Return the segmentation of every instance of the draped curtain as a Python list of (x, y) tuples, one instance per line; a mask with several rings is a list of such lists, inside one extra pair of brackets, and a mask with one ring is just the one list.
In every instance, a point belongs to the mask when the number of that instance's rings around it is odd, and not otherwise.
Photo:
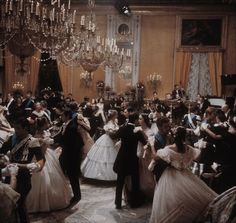
[(208, 57), (207, 53), (193, 53), (192, 56), (192, 60), (188, 81), (187, 88), (186, 92), (190, 100), (196, 101), (197, 94), (206, 95), (211, 95), (212, 93), (212, 86), (210, 77), (208, 61)]
[(212, 87), (212, 91), (213, 95), (220, 96), (221, 94), (221, 84), (222, 66), (222, 52), (209, 52), (208, 55), (209, 70)]
[(57, 61), (58, 69), (59, 74), (63, 90), (64, 95), (68, 95), (68, 93), (71, 93), (70, 89), (71, 87), (70, 86), (72, 75), (68, 75), (71, 73), (71, 68), (70, 66), (66, 66), (66, 65)]
[(175, 75), (175, 84), (179, 84), (186, 90), (187, 94), (191, 100), (195, 100), (198, 93), (205, 95), (209, 94), (210, 95), (221, 96), (221, 86), (222, 64), (222, 52), (195, 53), (191, 52), (181, 51), (182, 52), (177, 52), (176, 56)]
[(39, 75), (40, 61), (41, 55), (40, 51), (36, 51), (35, 55), (33, 57), (29, 58), (28, 59), (30, 66), (30, 72), (28, 76), (28, 90), (30, 90), (35, 94), (37, 88)]
[(187, 86), (189, 73), (191, 65), (192, 57), (192, 53), (190, 52), (177, 52), (176, 59), (175, 79), (175, 84), (178, 84), (181, 85), (185, 90)]
[(23, 75), (17, 73), (15, 70), (19, 68), (18, 63), (20, 63), (20, 59), (10, 53), (6, 48), (5, 53), (5, 65), (4, 86), (3, 85), (4, 98), (9, 93), (13, 91), (13, 84), (17, 82), (21, 82), (23, 84), (24, 88), (23, 93), (29, 90), (31, 90), (34, 94), (36, 91), (38, 81), (38, 77), (40, 62), (41, 53), (38, 51), (36, 51), (35, 55), (25, 60), (24, 63), (27, 64), (28, 73)]
[(4, 98), (6, 98), (7, 94), (13, 91), (12, 87), (13, 83), (15, 83), (15, 59), (16, 59), (6, 48), (5, 53), (5, 72), (4, 79), (3, 90)]

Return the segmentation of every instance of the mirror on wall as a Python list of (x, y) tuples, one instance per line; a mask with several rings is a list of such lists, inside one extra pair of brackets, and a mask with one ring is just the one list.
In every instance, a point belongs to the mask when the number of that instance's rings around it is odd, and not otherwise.
[[(115, 74), (113, 71), (113, 75), (115, 76), (114, 84), (116, 85), (114, 87), (116, 92), (125, 92), (127, 89), (128, 88), (132, 86), (132, 57), (129, 59), (124, 59), (122, 65), (119, 70), (120, 71)], [(130, 51), (132, 56), (133, 46), (131, 42), (124, 42), (119, 41), (117, 44), (120, 49), (124, 49), (127, 53), (129, 49)]]
[(124, 35), (125, 36), (129, 35), (130, 31), (130, 29), (128, 25), (124, 23), (120, 24), (118, 28), (118, 32), (120, 35)]
[(124, 58), (119, 68), (115, 70), (109, 69), (106, 70), (105, 79), (105, 84), (111, 87), (115, 92), (120, 93), (124, 93), (129, 89), (136, 86), (137, 81), (138, 83), (139, 71), (139, 65), (140, 43), (140, 34), (141, 24), (140, 22), (141, 18), (139, 15), (130, 17), (126, 17), (118, 15), (107, 15), (107, 37), (111, 39), (114, 38), (118, 47), (120, 50), (124, 49), (123, 52), (130, 56)]

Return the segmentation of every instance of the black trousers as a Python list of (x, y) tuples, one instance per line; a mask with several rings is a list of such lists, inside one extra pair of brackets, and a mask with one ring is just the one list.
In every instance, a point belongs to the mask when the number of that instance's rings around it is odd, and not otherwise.
[(21, 223), (28, 223), (30, 222), (26, 207), (26, 200), (27, 196), (22, 196), (22, 193), (21, 196), (17, 203), (18, 205), (18, 211), (20, 222)]
[(62, 154), (59, 158), (59, 161), (62, 169), (65, 175), (68, 176), (72, 189), (74, 197), (78, 199), (79, 201), (81, 198), (81, 193), (79, 179), (80, 174), (81, 176), (80, 167), (80, 160), (76, 161), (75, 160), (71, 160), (71, 157), (63, 155)]
[[(140, 184), (139, 177), (139, 173), (138, 171), (131, 174), (130, 173), (131, 179), (131, 189), (128, 201), (131, 207), (138, 207), (143, 201), (143, 200), (140, 195)], [(124, 186), (125, 180), (125, 179), (127, 175), (122, 173), (118, 173), (117, 176), (116, 188), (115, 205), (119, 207), (121, 207), (122, 201), (122, 194)]]
[(69, 179), (72, 189), (74, 197), (77, 198), (78, 198), (79, 201), (81, 198), (81, 192), (79, 178), (79, 174), (72, 171), (73, 170), (68, 170), (67, 173), (67, 175)]
[(16, 190), (20, 195), (20, 197), (18, 201), (17, 202), (18, 207), (17, 208), (19, 216), (20, 222), (21, 223), (28, 223), (30, 222), (26, 207), (26, 200), (27, 196), (31, 189), (31, 178), (29, 173), (24, 173), (26, 174), (19, 174), (17, 177), (17, 185)]

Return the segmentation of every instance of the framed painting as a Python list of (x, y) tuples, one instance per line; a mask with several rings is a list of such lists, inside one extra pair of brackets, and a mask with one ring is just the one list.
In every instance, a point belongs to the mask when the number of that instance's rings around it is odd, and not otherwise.
[(178, 37), (179, 47), (182, 48), (205, 49), (214, 48), (219, 49), (223, 49), (225, 45), (225, 35), (226, 19), (223, 17), (180, 17), (179, 22), (179, 33)]

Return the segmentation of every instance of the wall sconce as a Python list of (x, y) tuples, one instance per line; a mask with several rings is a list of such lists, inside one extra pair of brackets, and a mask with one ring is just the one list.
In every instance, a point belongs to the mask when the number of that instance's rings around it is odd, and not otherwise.
[(87, 71), (83, 72), (80, 74), (80, 82), (84, 87), (88, 88), (92, 86), (93, 81), (93, 77), (94, 77), (93, 73), (91, 73)]
[(153, 74), (151, 74), (147, 75), (147, 83), (151, 86), (153, 91), (156, 91), (158, 83), (160, 83), (162, 78), (162, 77), (161, 75), (156, 73), (155, 71)]

